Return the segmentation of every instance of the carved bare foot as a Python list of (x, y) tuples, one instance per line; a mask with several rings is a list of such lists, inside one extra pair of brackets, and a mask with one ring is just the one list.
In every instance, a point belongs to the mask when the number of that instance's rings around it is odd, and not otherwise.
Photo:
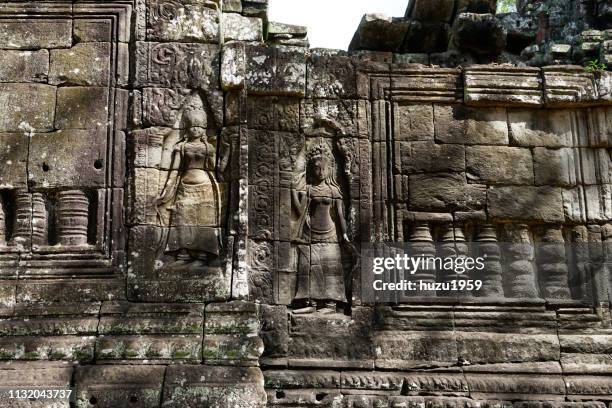
[(189, 266), (189, 270), (199, 270), (213, 266), (212, 264), (215, 259), (214, 257), (209, 257), (209, 255), (205, 253), (199, 253), (191, 252), (192, 260)]
[(310, 314), (316, 312), (316, 308), (311, 306), (309, 306), (307, 307), (294, 310), (293, 311), (294, 314)]
[(204, 260), (200, 259), (195, 259), (197, 260), (193, 260), (189, 265), (189, 269), (192, 270), (199, 270), (207, 267), (208, 266), (208, 262)]
[(192, 258), (186, 253), (179, 253), (176, 258), (176, 260), (167, 265), (166, 268), (171, 269), (180, 269), (186, 267), (192, 260)]
[(327, 306), (317, 311), (319, 314), (326, 315), (332, 314), (336, 313), (335, 307), (333, 308), (327, 307)]

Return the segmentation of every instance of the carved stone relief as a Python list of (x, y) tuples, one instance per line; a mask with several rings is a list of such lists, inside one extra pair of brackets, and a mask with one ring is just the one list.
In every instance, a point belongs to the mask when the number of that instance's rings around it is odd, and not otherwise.
[[(3, 120), (0, 128), (1, 152), (3, 167), (0, 178), (0, 192), (2, 206), (0, 270), (10, 275), (43, 278), (27, 287), (33, 297), (42, 296), (46, 288), (63, 283), (44, 279), (64, 279), (76, 276), (85, 279), (92, 276), (99, 278), (100, 288), (121, 278), (124, 248), (122, 211), (123, 201), (125, 111), (128, 103), (127, 80), (124, 67), (129, 66), (125, 30), (131, 7), (125, 3), (109, 5), (101, 9), (97, 4), (84, 4), (74, 7), (61, 2), (50, 8), (29, 4), (17, 8), (7, 3), (1, 12), (3, 21), (14, 19), (16, 15), (28, 16), (17, 25), (3, 26), (2, 33), (12, 32), (13, 40), (3, 37), (1, 49), (10, 48), (34, 51), (10, 52), (0, 92), (1, 101), (15, 101), (4, 105)], [(108, 36), (86, 35), (82, 29), (74, 30), (83, 36), (83, 42), (74, 41), (73, 22), (88, 15), (91, 25), (112, 29)], [(18, 66), (29, 61), (34, 65), (20, 76)], [(89, 283), (76, 283), (84, 288), (91, 287)]]
[(160, 223), (165, 229), (159, 250), (163, 253), (175, 253), (176, 261), (166, 267), (177, 272), (183, 267), (190, 268), (202, 268), (218, 259), (222, 251), (227, 204), (227, 188), (218, 175), (223, 175), (227, 168), (229, 156), (229, 145), (227, 141), (221, 141), (225, 144), (219, 148), (222, 155), (217, 161), (217, 149), (215, 137), (210, 137), (206, 134), (207, 126), (206, 111), (186, 106), (182, 114), (182, 119), (180, 140), (171, 147), (170, 166), (159, 197), (157, 209)]
[[(511, 41), (559, 34), (541, 28), (522, 37), (521, 27), (537, 22), (524, 14), (493, 15), (495, 0), (413, 0), (404, 18), (388, 18), (366, 16), (352, 45), (360, 51), (307, 50), (306, 28), (267, 21), (268, 0), (111, 0), (103, 2), (3, 3), (0, 12), (0, 180), (0, 360), (12, 362), (0, 367), (0, 384), (76, 388), (76, 406), (219, 406), (237, 408), (281, 407), (502, 406), (518, 408), (565, 404), (562, 408), (604, 408), (612, 392), (609, 376), (611, 279), (608, 270), (612, 212), (609, 75), (588, 73), (581, 67), (525, 67), (510, 46), (495, 56), (496, 65), (470, 64), (489, 60), (467, 34), (471, 27)], [(413, 278), (429, 283), (482, 279), (483, 289), (456, 293), (443, 289), (398, 292), (389, 302), (367, 300), (361, 291), (360, 250), (370, 243), (398, 244), (415, 253), (454, 259), (483, 255), (484, 270), (465, 274), (433, 266), (418, 269)], [(606, 57), (610, 40), (607, 31), (594, 29), (573, 36), (575, 59)], [(575, 7), (592, 8), (596, 23), (603, 26), (609, 8), (589, 0)], [(522, 54), (558, 55), (565, 47), (553, 43)]]
[[(229, 217), (233, 212), (230, 201), (232, 170), (236, 165), (232, 152), (237, 150), (237, 140), (226, 133), (220, 133), (214, 118), (212, 99), (207, 93), (194, 91), (183, 97), (180, 107), (176, 108), (176, 128), (150, 128), (132, 132), (131, 155), (134, 165), (132, 191), (134, 202), (131, 220), (136, 224), (132, 229), (134, 273), (132, 287), (134, 297), (147, 299), (160, 296), (157, 288), (165, 282), (177, 286), (178, 292), (185, 288), (184, 294), (169, 292), (166, 296), (190, 299), (222, 299), (230, 295), (231, 270), (233, 263), (233, 238), (229, 234)], [(189, 283), (197, 280), (205, 286), (189, 287)], [(140, 250), (149, 260), (140, 259)], [(137, 237), (146, 238), (142, 243)]]
[(315, 140), (315, 144), (310, 146), (306, 154), (306, 172), (302, 174), (292, 190), (292, 200), (297, 221), (295, 222), (293, 239), (298, 252), (297, 291), (292, 302), (306, 302), (316, 308), (322, 303), (333, 311), (346, 302), (345, 274), (340, 243), (349, 244), (347, 232), (343, 196), (341, 189), (334, 176), (335, 169), (334, 156), (329, 145), (323, 140)]

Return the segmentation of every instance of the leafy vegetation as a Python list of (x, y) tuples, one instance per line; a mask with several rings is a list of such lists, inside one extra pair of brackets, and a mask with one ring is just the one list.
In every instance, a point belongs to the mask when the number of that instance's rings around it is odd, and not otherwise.
[(497, 13), (505, 13), (516, 12), (517, 10), (517, 0), (498, 0), (498, 4)]
[(607, 65), (603, 63), (599, 63), (599, 60), (595, 59), (588, 62), (585, 68), (586, 71), (592, 73), (600, 73), (606, 70), (607, 69)]

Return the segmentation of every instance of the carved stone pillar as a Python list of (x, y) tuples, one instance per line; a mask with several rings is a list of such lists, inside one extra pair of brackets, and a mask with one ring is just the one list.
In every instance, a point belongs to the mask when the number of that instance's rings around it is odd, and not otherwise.
[[(454, 235), (453, 227), (452, 223), (442, 225), (442, 232), (438, 241), (439, 241), (437, 253), (437, 257), (442, 258), (450, 257), (455, 256)], [(439, 282), (448, 282), (451, 278), (444, 269), (438, 269), (437, 280)], [(444, 291), (438, 291), (438, 296), (448, 296), (451, 294), (445, 291)]]
[[(572, 231), (572, 246), (576, 268), (575, 273), (571, 274), (570, 282), (571, 282), (570, 290), (575, 299), (578, 299), (584, 302), (594, 302), (596, 307), (609, 302), (609, 276), (608, 265), (609, 261), (606, 257), (606, 247), (610, 244), (609, 239), (610, 233), (609, 224), (601, 226), (600, 225), (578, 226), (574, 227)], [(578, 289), (575, 285), (579, 285)]]
[(31, 242), (32, 224), (32, 196), (28, 193), (18, 193), (15, 200), (15, 226), (10, 244), (13, 246), (29, 248)]
[(587, 291), (587, 296), (586, 300), (592, 300), (596, 307), (605, 307), (609, 303), (610, 289), (609, 283), (610, 279), (609, 267), (610, 263), (610, 240), (611, 234), (610, 223), (603, 225), (591, 225), (587, 226), (588, 238), (588, 247), (589, 251), (588, 258), (588, 270), (590, 273), (584, 285), (591, 291)]
[(32, 245), (48, 245), (48, 220), (45, 199), (41, 193), (34, 193), (32, 196), (32, 219), (31, 223), (32, 227)]
[(483, 297), (504, 297), (502, 278), (502, 268), (500, 260), (501, 256), (496, 230), (494, 224), (484, 224), (480, 226), (476, 239), (477, 252), (479, 256), (484, 258), (484, 269), (478, 274), (483, 283), (481, 290), (475, 293), (476, 296)]
[(612, 261), (612, 224), (605, 224), (602, 229), (601, 237), (602, 241), (601, 266), (599, 276), (599, 280), (602, 287), (599, 291), (601, 292), (601, 297), (597, 302), (603, 303), (605, 302), (612, 303), (612, 273), (610, 273), (610, 265)]
[(568, 269), (566, 259), (564, 240), (561, 227), (560, 226), (546, 227), (542, 238), (542, 242), (538, 245), (537, 258), (543, 296), (547, 299), (571, 299), (569, 288)]
[(6, 220), (4, 211), (4, 207), (0, 201), (0, 246), (5, 246), (6, 244)]
[[(466, 258), (469, 254), (469, 247), (466, 241), (466, 238), (462, 227), (456, 226), (454, 230), (455, 248), (457, 253), (457, 257), (462, 258)], [(466, 269), (463, 273), (453, 273), (453, 279), (457, 281), (470, 279), (469, 273)], [(467, 297), (471, 296), (471, 292), (466, 290), (460, 290), (456, 292), (456, 297)]]
[[(411, 251), (413, 255), (423, 255), (424, 258), (435, 256), (436, 251), (428, 222), (417, 222), (414, 226), (409, 237)], [(425, 283), (434, 283), (436, 280), (436, 269), (433, 265), (428, 268), (424, 267), (416, 271), (411, 280), (419, 284), (419, 280)], [(413, 295), (423, 297), (436, 295), (435, 290), (429, 291), (422, 291), (416, 290)]]
[(530, 298), (535, 299), (539, 297), (535, 279), (534, 258), (534, 249), (528, 225), (524, 224), (514, 225), (508, 224), (505, 228), (505, 233), (510, 244), (504, 256), (504, 262), (506, 269), (504, 285), (506, 297), (515, 298)]
[(62, 191), (59, 195), (57, 206), (57, 220), (58, 240), (59, 244), (68, 246), (83, 245), (87, 245), (88, 231), (88, 212), (89, 202), (87, 196), (79, 190)]
[[(465, 257), (468, 253), (468, 247), (465, 241), (465, 237), (461, 228), (455, 228), (451, 222), (443, 226), (443, 231), (440, 240), (440, 247), (438, 253), (438, 257), (445, 259), (450, 258)], [(454, 270), (447, 270), (443, 268), (438, 274), (439, 281), (445, 283), (451, 283), (453, 281), (466, 280), (466, 273), (457, 274)], [(468, 292), (461, 290), (448, 291), (444, 290), (437, 294), (444, 296), (462, 297), (469, 296)], [(443, 261), (443, 265), (447, 263)]]

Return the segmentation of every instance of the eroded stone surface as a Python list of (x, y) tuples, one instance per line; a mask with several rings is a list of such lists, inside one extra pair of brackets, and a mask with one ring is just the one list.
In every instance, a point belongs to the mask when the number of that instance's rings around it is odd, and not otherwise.
[[(47, 188), (59, 187), (78, 186), (84, 187), (105, 186), (106, 150), (106, 134), (100, 131), (74, 130), (65, 130), (44, 134), (36, 134), (31, 137), (28, 158), (29, 181), (35, 185)], [(69, 158), (78, 154), (80, 159), (77, 163)]]
[(564, 216), (561, 191), (559, 188), (545, 187), (493, 187), (488, 190), (487, 195), (489, 209), (493, 218), (503, 220), (517, 219), (522, 220), (531, 220), (549, 222), (563, 222), (565, 218)]
[(238, 408), (265, 408), (265, 395), (262, 390), (263, 382), (263, 376), (257, 369), (198, 366), (187, 366), (173, 366), (168, 369), (164, 390), (164, 396), (162, 404), (169, 407), (177, 407), (194, 405), (204, 401), (214, 406), (230, 406)]
[(164, 366), (91, 366), (87, 367), (78, 367), (75, 376), (78, 386), (76, 392), (76, 405), (80, 407), (90, 406), (92, 401), (101, 406), (120, 406), (129, 404), (142, 407), (158, 406), (161, 395), (161, 388), (165, 370)]
[(0, 142), (2, 147), (0, 151), (0, 160), (3, 170), (0, 176), (0, 185), (6, 188), (17, 187), (24, 187), (27, 179), (27, 168), (29, 144), (30, 142), (28, 136), (21, 133), (2, 133), (0, 136)]
[(272, 94), (304, 96), (306, 85), (306, 57), (303, 51), (279, 48), (247, 46), (246, 51), (247, 58), (246, 63), (246, 78), (247, 88), (252, 92), (256, 94)]
[(255, 42), (262, 41), (263, 35), (263, 23), (261, 19), (252, 17), (245, 17), (235, 13), (225, 13), (223, 16), (224, 39), (229, 41), (233, 40), (240, 41), (253, 41)]
[(108, 88), (100, 87), (79, 87), (75, 86), (58, 88), (57, 95), (57, 104), (55, 122), (55, 126), (59, 129), (89, 129), (102, 128), (106, 126), (108, 122), (108, 108), (107, 104), (108, 96)]
[(468, 174), (468, 179), (473, 182), (491, 184), (524, 184), (529, 185), (533, 184), (534, 179), (533, 172), (533, 161), (530, 149), (510, 147), (477, 146), (473, 146), (466, 149), (466, 170)]
[(463, 146), (440, 144), (436, 144), (429, 142), (403, 142), (398, 144), (399, 151), (398, 155), (401, 159), (401, 170), (402, 174), (407, 174), (425, 172), (458, 172), (465, 171), (465, 160), (466, 154)]
[(50, 53), (50, 62), (49, 83), (56, 85), (64, 84), (69, 85), (96, 86), (105, 86), (109, 85), (110, 61), (111, 44), (105, 42), (97, 43), (93, 42), (78, 44), (69, 49), (63, 50), (52, 50)]
[(540, 146), (553, 148), (566, 147), (571, 146), (573, 142), (572, 137), (571, 113), (567, 111), (553, 110), (538, 110), (534, 111), (510, 111), (508, 117), (510, 128), (510, 136), (513, 143), (522, 146)]
[(558, 185), (571, 187), (575, 185), (580, 176), (577, 171), (577, 164), (578, 159), (576, 155), (580, 151), (568, 148), (553, 149), (538, 147), (533, 150), (534, 158), (534, 163), (535, 181), (536, 185)]
[(450, 143), (484, 145), (503, 145), (508, 144), (508, 134), (507, 115), (505, 109), (470, 109), (460, 105), (452, 106), (438, 105), (434, 105), (435, 121), (434, 119), (436, 140), (445, 143)]
[(396, 122), (395, 126), (396, 140), (419, 141), (429, 141), (433, 139), (434, 133), (434, 122), (433, 107), (430, 105), (399, 105), (396, 109)]
[(469, 51), (475, 54), (499, 54), (504, 48), (506, 44), (506, 34), (500, 21), (492, 14), (480, 14), (465, 12), (467, 13), (460, 13), (455, 20), (452, 30), (452, 40), (456, 47), (464, 51)]
[(135, 79), (137, 87), (150, 86), (196, 88), (215, 89), (218, 85), (218, 67), (219, 61), (218, 46), (212, 44), (176, 43), (137, 42), (135, 51), (136, 67)]
[(389, 17), (383, 14), (366, 14), (362, 19), (349, 48), (351, 50), (360, 50), (397, 51), (401, 46), (410, 24), (402, 19)]
[(485, 185), (468, 184), (465, 178), (461, 174), (445, 173), (440, 174), (420, 175), (415, 175), (411, 176), (409, 181), (410, 195), (409, 205), (413, 210), (436, 211), (457, 211), (476, 210), (484, 208), (486, 198)]
[[(365, 16), (348, 51), (309, 49), (306, 28), (267, 21), (268, 0), (153, 0), (144, 2), (4, 3), (0, 9), (0, 327), (0, 382), (13, 386), (76, 387), (76, 406), (209, 407), (421, 407), (604, 408), (611, 392), (607, 261), (612, 215), (609, 74), (567, 64), (610, 59), (609, 7), (602, 1), (585, 1), (573, 8), (558, 0), (519, 1), (518, 12), (495, 16), (495, 0), (412, 0), (404, 17)], [(465, 279), (483, 279), (484, 290), (452, 294), (442, 289), (424, 294), (397, 293), (389, 304), (369, 299), (362, 290), (362, 249), (372, 241), (406, 243), (428, 255), (486, 255), (484, 271), (466, 272)], [(428, 269), (417, 276), (443, 283), (458, 276)]]
[(72, 44), (72, 21), (69, 19), (47, 20), (35, 20), (13, 19), (11, 20), (5, 20), (0, 23), (0, 43), (4, 49), (18, 49), (59, 48), (69, 48)]
[(153, 0), (148, 2), (147, 19), (147, 39), (150, 41), (217, 42), (220, 36), (221, 18), (220, 13), (214, 5), (193, 1), (175, 1)]
[(29, 51), (19, 51), (5, 50), (0, 53), (0, 59), (3, 63), (0, 67), (0, 82), (45, 82), (49, 71), (49, 53), (47, 50)]
[(0, 119), (0, 130), (4, 132), (19, 132), (28, 133), (38, 131), (49, 131), (53, 129), (53, 124), (55, 116), (56, 90), (54, 86), (39, 84), (0, 84), (0, 109), (3, 111)]

